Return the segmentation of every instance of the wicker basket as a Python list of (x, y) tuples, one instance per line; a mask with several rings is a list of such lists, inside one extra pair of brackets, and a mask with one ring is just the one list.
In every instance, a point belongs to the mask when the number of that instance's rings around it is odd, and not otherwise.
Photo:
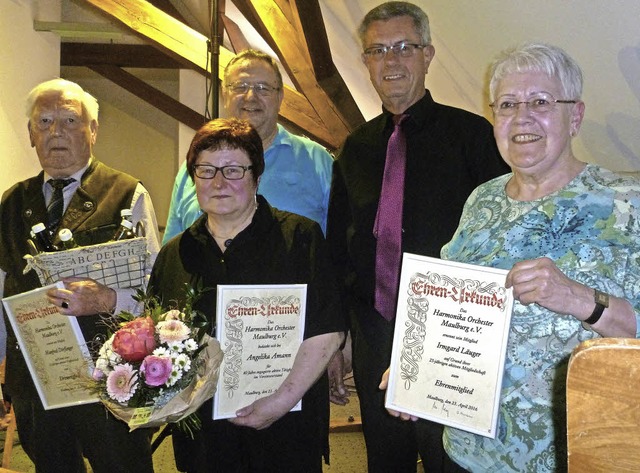
[(143, 285), (145, 274), (145, 269), (149, 261), (149, 255), (147, 251), (146, 237), (138, 237), (133, 239), (110, 242), (55, 252), (46, 252), (35, 255), (24, 255), (27, 264), (24, 270), (25, 275), (29, 270), (35, 270), (42, 285), (54, 283), (64, 277), (85, 277), (93, 279), (107, 286), (121, 288), (137, 287)]

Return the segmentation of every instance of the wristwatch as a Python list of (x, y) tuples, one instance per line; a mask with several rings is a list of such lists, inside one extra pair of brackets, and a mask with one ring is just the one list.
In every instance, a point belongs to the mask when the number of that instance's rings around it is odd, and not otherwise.
[(592, 313), (588, 318), (584, 320), (584, 323), (591, 325), (595, 324), (601, 317), (605, 309), (609, 307), (609, 294), (602, 292), (597, 289), (594, 289), (594, 301), (596, 305)]

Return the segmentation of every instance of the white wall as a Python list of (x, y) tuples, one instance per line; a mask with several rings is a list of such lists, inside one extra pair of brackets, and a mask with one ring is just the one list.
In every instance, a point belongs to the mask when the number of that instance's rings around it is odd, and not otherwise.
[[(491, 119), (486, 97), (488, 65), (499, 51), (528, 40), (544, 41), (562, 47), (579, 62), (584, 72), (586, 113), (581, 132), (574, 142), (574, 150), (579, 159), (600, 164), (612, 169), (627, 170), (640, 170), (640, 2), (633, 0), (604, 1), (600, 0), (434, 0), (429, 2), (414, 0), (429, 14), (436, 55), (425, 82), (436, 100), (473, 111)], [(380, 103), (370, 83), (365, 68), (359, 60), (360, 47), (356, 38), (355, 29), (367, 11), (379, 4), (381, 0), (320, 0), (335, 61), (366, 117), (373, 117), (380, 112)]]
[(0, 43), (2, 47), (2, 64), (0, 68), (0, 149), (2, 149), (2, 171), (0, 175), (0, 192), (4, 191), (16, 182), (29, 177), (39, 172), (40, 168), (36, 153), (30, 147), (27, 129), (27, 119), (25, 111), (25, 100), (28, 93), (38, 83), (59, 76), (59, 38), (51, 33), (37, 33), (33, 31), (33, 18), (36, 17), (44, 21), (59, 21), (60, 1), (50, 0), (39, 9), (34, 0), (0, 0)]
[[(525, 40), (542, 40), (559, 45), (575, 57), (584, 69), (586, 114), (581, 133), (575, 140), (574, 149), (580, 159), (623, 170), (640, 170), (640, 2), (633, 0), (604, 1), (600, 0), (447, 0), (415, 1), (429, 13), (436, 53), (426, 84), (437, 100), (467, 109), (491, 118), (486, 102), (486, 76), (488, 65), (499, 51)], [(29, 146), (23, 98), (35, 84), (59, 75), (59, 38), (54, 34), (33, 32), (32, 19), (60, 21), (60, 0), (0, 0), (0, 36), (3, 63), (0, 69), (0, 144), (4, 155), (0, 186), (2, 191), (17, 181), (35, 174), (39, 169), (36, 154)], [(96, 152), (99, 158), (142, 179), (151, 190), (160, 224), (164, 224), (174, 174), (185, 153), (193, 132), (100, 77), (65, 68), (64, 74), (86, 86), (102, 102), (101, 127)], [(364, 115), (369, 118), (379, 113), (380, 103), (362, 64), (355, 29), (367, 11), (378, 4), (380, 0), (320, 0), (335, 61)], [(199, 79), (183, 72), (154, 85), (172, 95), (179, 96), (202, 114)], [(201, 0), (205, 9), (208, 1)], [(73, 2), (75, 8), (82, 3)]]
[[(141, 180), (151, 195), (159, 226), (164, 227), (168, 213), (171, 190), (176, 170), (176, 162), (178, 150), (178, 123), (172, 118), (127, 91), (85, 68), (79, 67), (64, 67), (61, 72), (62, 77), (78, 83), (87, 91), (96, 97), (100, 106), (98, 135), (94, 153), (97, 159), (114, 168), (128, 173)], [(177, 97), (178, 89), (178, 71), (152, 71), (153, 77), (143, 77), (144, 81), (159, 90), (173, 97)], [(144, 76), (145, 71), (130, 70), (138, 76)]]
[[(191, 70), (180, 70), (180, 80), (179, 95), (181, 103), (185, 104), (204, 116), (205, 115), (206, 87), (205, 79), (203, 75)], [(193, 129), (183, 124), (179, 124), (179, 131), (178, 158), (175, 163), (176, 172), (181, 163), (186, 160), (186, 156), (195, 132)]]
[[(98, 140), (94, 150), (96, 157), (110, 166), (128, 173), (142, 180), (152, 197), (160, 225), (164, 225), (168, 211), (171, 188), (176, 168), (178, 126), (176, 121), (117, 86), (85, 68), (65, 68), (60, 72), (60, 38), (52, 33), (33, 31), (33, 20), (61, 21), (61, 4), (59, 0), (0, 0), (0, 40), (3, 61), (0, 70), (0, 146), (3, 151), (3, 171), (0, 175), (0, 190), (4, 191), (16, 182), (35, 175), (41, 170), (35, 151), (30, 147), (25, 112), (25, 100), (29, 91), (40, 82), (60, 76), (77, 82), (98, 99), (100, 108)], [(155, 79), (147, 82), (171, 96), (178, 96), (178, 72), (169, 70), (164, 75), (155, 73)]]

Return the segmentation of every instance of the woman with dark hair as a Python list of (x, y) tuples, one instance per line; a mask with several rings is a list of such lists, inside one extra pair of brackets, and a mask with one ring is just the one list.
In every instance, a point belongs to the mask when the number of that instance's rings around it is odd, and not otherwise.
[[(256, 194), (264, 164), (262, 142), (256, 130), (246, 121), (234, 119), (216, 119), (206, 124), (196, 133), (187, 155), (188, 172), (194, 181), (199, 203), (204, 213), (191, 227), (171, 240), (162, 248), (152, 272), (150, 284), (151, 293), (160, 297), (164, 304), (183, 306), (185, 282), (193, 287), (214, 288), (220, 284), (246, 285), (257, 284), (307, 284), (307, 294), (304, 338), (290, 372), (278, 390), (239, 410), (236, 418), (212, 421), (212, 402), (208, 401), (199, 410), (202, 428), (192, 441), (174, 430), (174, 449), (179, 470), (193, 472), (264, 472), (269, 471), (322, 472), (322, 455), (328, 455), (328, 419), (329, 407), (326, 365), (341, 343), (343, 327), (335, 281), (330, 266), (321, 229), (318, 224), (304, 217), (272, 208), (262, 196)], [(216, 290), (205, 291), (196, 308), (206, 314), (213, 328), (215, 324)], [(289, 412), (301, 398), (302, 411)]]

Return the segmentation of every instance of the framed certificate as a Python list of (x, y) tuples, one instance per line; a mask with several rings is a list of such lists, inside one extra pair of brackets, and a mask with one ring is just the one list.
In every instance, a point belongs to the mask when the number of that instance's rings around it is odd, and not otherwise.
[[(217, 336), (224, 354), (217, 390), (213, 405), (213, 419), (235, 418), (237, 410), (253, 403), (256, 399), (267, 396), (276, 391), (290, 372), (304, 335), (307, 285), (218, 285), (217, 304)], [(292, 410), (301, 410), (300, 401)]]
[(464, 264), (405, 253), (403, 259), (386, 407), (488, 437), (495, 438), (505, 357), (513, 303), (512, 290), (505, 288), (506, 270)]
[(64, 288), (62, 281), (20, 294), (5, 298), (2, 301), (21, 350), (44, 408), (52, 409), (96, 402), (99, 398), (87, 390), (83, 383), (78, 383), (79, 374), (86, 372), (90, 377), (93, 370), (93, 365), (90, 354), (76, 318), (60, 314), (57, 307), (48, 302), (46, 294), (50, 288)]

